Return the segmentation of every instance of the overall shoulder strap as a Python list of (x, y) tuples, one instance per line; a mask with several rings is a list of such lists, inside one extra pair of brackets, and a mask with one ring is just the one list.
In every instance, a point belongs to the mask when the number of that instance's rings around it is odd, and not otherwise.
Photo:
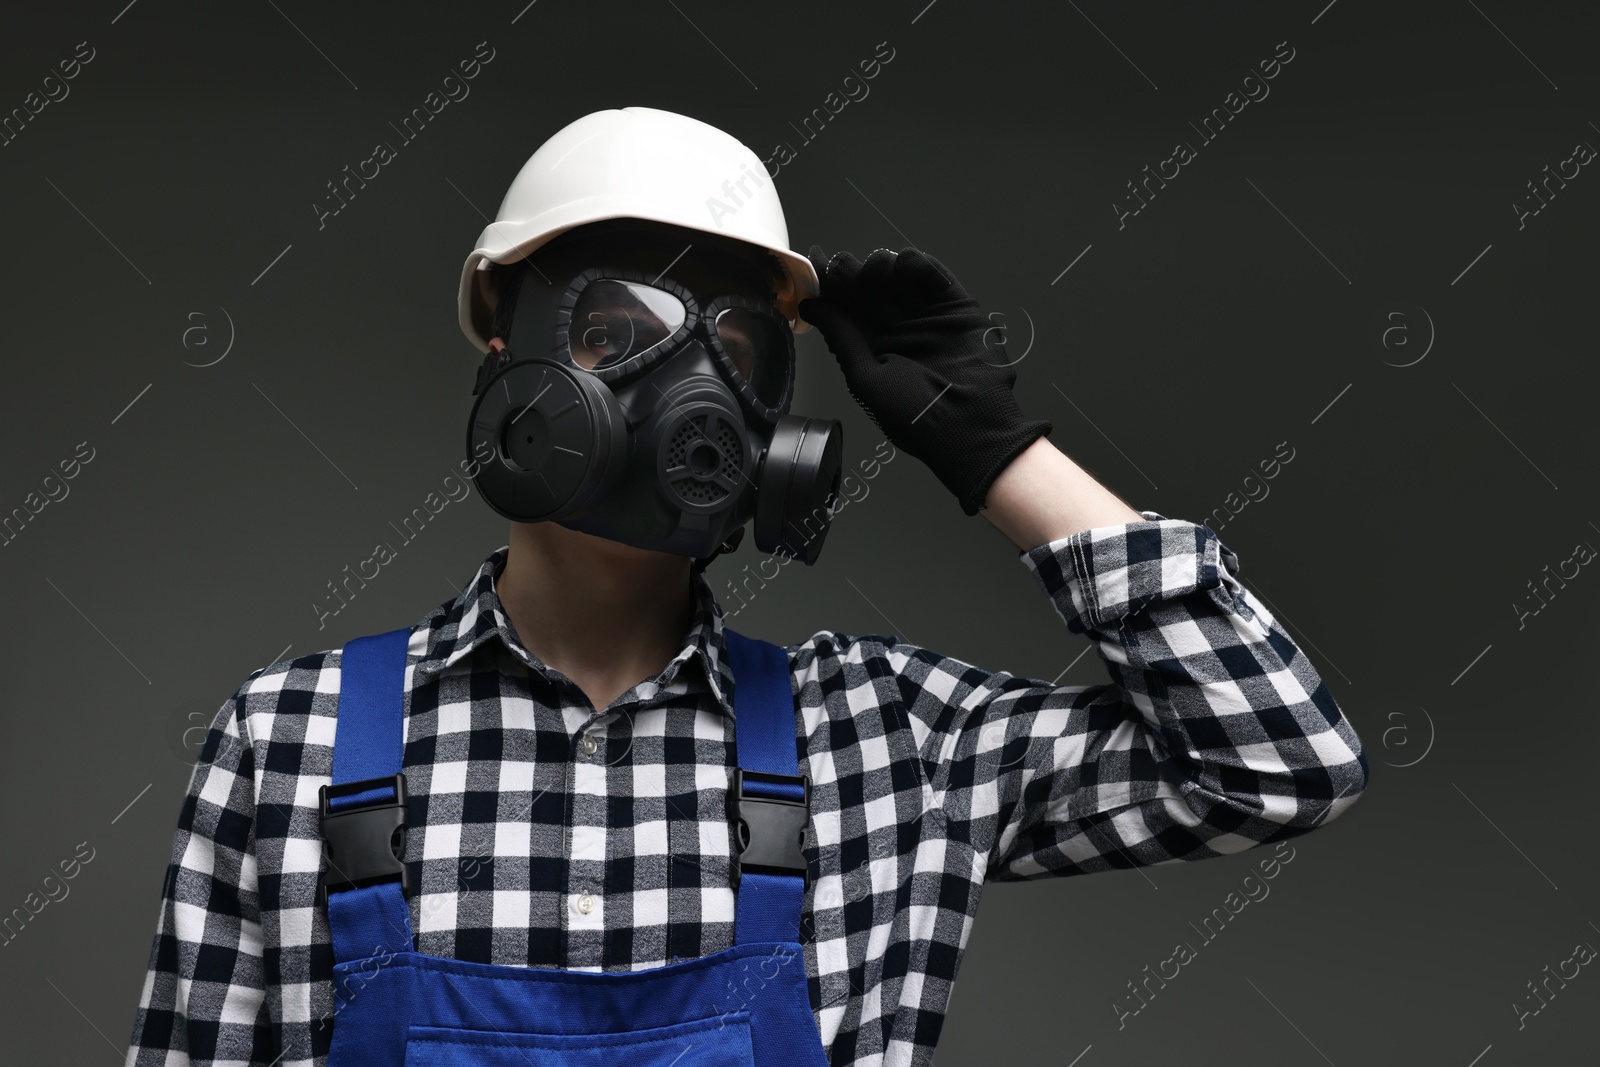
[(331, 784), (321, 790), (322, 833), (327, 857), (323, 883), (336, 963), (413, 949), (408, 905), (405, 899), (406, 875), (395, 848), (404, 826), (406, 797), (402, 768), (403, 744), (404, 675), (410, 626), (352, 640), (343, 645)]
[(740, 848), (732, 861), (737, 899), (735, 942), (798, 941), (803, 897), (810, 880), (801, 848), (809, 814), (809, 776), (799, 769), (794, 701), (787, 653), (782, 647), (723, 628), (723, 633), (735, 682), (734, 709), (737, 764), (728, 794), (730, 813)]

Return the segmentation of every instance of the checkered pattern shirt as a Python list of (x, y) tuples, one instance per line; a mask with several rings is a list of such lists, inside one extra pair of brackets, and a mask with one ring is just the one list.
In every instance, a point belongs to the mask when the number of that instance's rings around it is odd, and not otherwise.
[[(1144, 511), (1142, 521), (1084, 531), (1019, 554), (1071, 632), (1093, 640), (1111, 683), (1063, 686), (980, 667), (891, 637), (820, 631), (787, 649), (797, 701), (797, 756), (814, 785), (804, 853), (814, 877), (805, 897), (801, 935), (814, 1018), (833, 1067), (930, 1063), (984, 883), (1081, 874), (1228, 854), (1304, 833), (1334, 818), (1363, 792), (1369, 767), (1360, 741), (1316, 671), (1267, 609), (1236, 580), (1237, 560), (1210, 528)], [(734, 757), (732, 677), (724, 652), (722, 609), (697, 573), (698, 616), (674, 660), (598, 713), (573, 682), (526, 651), (493, 588), (508, 549), (498, 549), (459, 597), (434, 609), (412, 630), (407, 659), (403, 766), (410, 794), (403, 852), (417, 952), (502, 965), (614, 971), (652, 968), (734, 944), (733, 835), (725, 810)], [(280, 661), (251, 674), (214, 717), (179, 817), (127, 1063), (325, 1065), (333, 1024), (332, 954), (326, 912), (315, 904), (321, 858), (317, 787), (330, 781), (341, 654), (336, 648)]]

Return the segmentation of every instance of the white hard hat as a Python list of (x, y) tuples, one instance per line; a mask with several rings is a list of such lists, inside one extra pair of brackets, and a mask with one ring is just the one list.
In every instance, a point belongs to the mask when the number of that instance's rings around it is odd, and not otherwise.
[(484, 229), (463, 267), (458, 294), (459, 321), (465, 335), (487, 353), (495, 295), (488, 284), (489, 266), (522, 259), (560, 233), (584, 224), (615, 218), (644, 219), (720, 235), (769, 250), (781, 264), (787, 283), (776, 304), (798, 334), (810, 329), (796, 311), (799, 301), (818, 295), (818, 279), (809, 258), (790, 250), (785, 219), (777, 193), (758, 156), (733, 136), (699, 120), (655, 108), (631, 107), (589, 113), (557, 131), (534, 152), (512, 181), (493, 223)]

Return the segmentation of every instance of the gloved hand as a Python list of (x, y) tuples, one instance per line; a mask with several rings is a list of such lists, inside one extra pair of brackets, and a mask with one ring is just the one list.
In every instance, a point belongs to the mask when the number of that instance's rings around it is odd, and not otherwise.
[(817, 244), (808, 251), (820, 281), (820, 296), (800, 302), (799, 315), (818, 329), (840, 365), (851, 394), (893, 445), (920, 459), (956, 497), (967, 516), (976, 514), (1001, 471), (1037, 438), (1052, 431), (1050, 421), (1026, 419), (1013, 394), (1015, 372), (995, 336), (999, 331), (954, 277), (933, 257), (916, 249), (873, 251), (864, 263), (845, 251), (830, 258)]

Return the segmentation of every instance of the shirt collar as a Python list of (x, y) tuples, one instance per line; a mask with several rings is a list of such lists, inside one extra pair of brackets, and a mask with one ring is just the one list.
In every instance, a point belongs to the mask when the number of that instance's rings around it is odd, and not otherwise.
[[(498, 640), (502, 647), (533, 670), (544, 674), (551, 669), (523, 646), (494, 589), (509, 554), (508, 544), (490, 554), (454, 601), (442, 606), (443, 616), (431, 622), (431, 634), (426, 652), (414, 668), (420, 674), (443, 673), (483, 645)], [(697, 599), (695, 616), (684, 636), (682, 648), (653, 680), (662, 687), (670, 684), (688, 662), (698, 659), (705, 678), (725, 715), (733, 717), (731, 672), (727, 662), (722, 609), (700, 569), (694, 568), (691, 579)]]

